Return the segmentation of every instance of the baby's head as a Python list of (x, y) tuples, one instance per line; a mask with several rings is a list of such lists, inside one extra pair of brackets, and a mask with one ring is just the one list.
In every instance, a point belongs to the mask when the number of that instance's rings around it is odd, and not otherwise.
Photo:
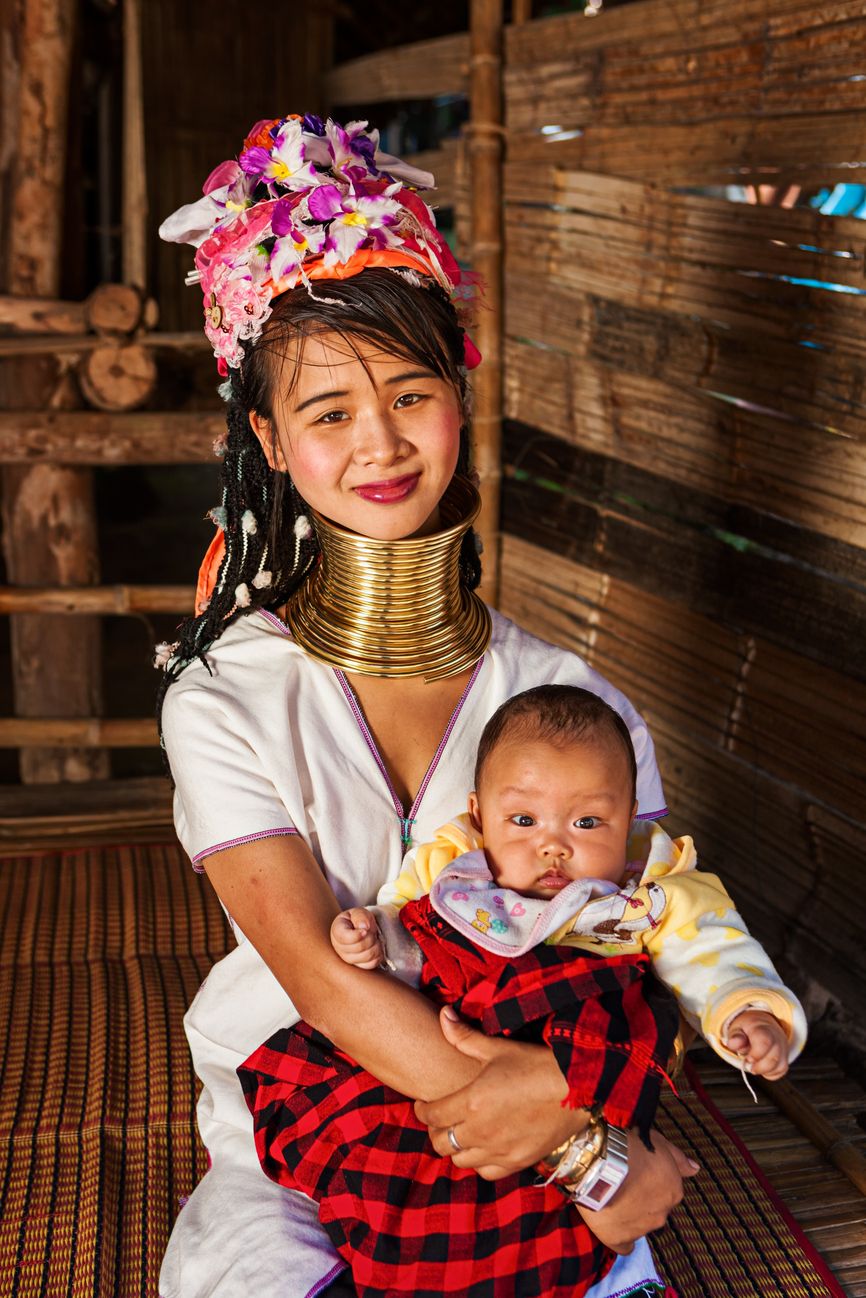
[(497, 883), (525, 895), (549, 900), (575, 879), (587, 877), (619, 882), (625, 870), (627, 841), (636, 810), (636, 761), (629, 731), (619, 714), (599, 697), (583, 689), (565, 685), (545, 685), (519, 694), (502, 705), (488, 722), (480, 739), (475, 774), (475, 791), (469, 795), (469, 811), (474, 827), (483, 834), (487, 862)]

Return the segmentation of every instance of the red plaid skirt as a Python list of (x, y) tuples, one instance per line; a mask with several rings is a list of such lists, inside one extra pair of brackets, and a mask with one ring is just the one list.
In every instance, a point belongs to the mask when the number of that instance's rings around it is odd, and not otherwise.
[[(361, 1298), (466, 1296), (470, 1298), (580, 1298), (609, 1268), (615, 1256), (598, 1241), (557, 1186), (540, 1186), (533, 1168), (491, 1183), (437, 1155), (408, 1098), (385, 1086), (309, 1025), (302, 1023), (276, 1034), (237, 1069), (254, 1122), (257, 1151), (266, 1174), (279, 1183), (304, 1192), (318, 1203), (320, 1220), (336, 1249), (350, 1265)], [(519, 1035), (549, 1042), (580, 1103), (610, 1100), (620, 1125), (651, 1121), (658, 1095), (661, 1068), (676, 1034), (677, 1014), (674, 1000), (644, 995), (646, 957), (589, 957), (572, 949), (543, 947), (510, 963), (479, 950), (440, 920), (425, 899), (405, 907), (404, 920), (425, 951), (424, 987), (435, 1000), (449, 1003), (488, 1034)]]
[(265, 1172), (278, 1183), (301, 1190), (319, 1203), (319, 1219), (339, 1253), (350, 1265), (361, 1298), (468, 1296), (476, 1298), (578, 1298), (611, 1266), (614, 1256), (592, 1234), (558, 1188), (537, 1186), (533, 1169), (490, 1183), (436, 1154), (410, 1100), (378, 1082), (307, 1024), (276, 1033), (239, 1071), (254, 1112), (257, 1147)]

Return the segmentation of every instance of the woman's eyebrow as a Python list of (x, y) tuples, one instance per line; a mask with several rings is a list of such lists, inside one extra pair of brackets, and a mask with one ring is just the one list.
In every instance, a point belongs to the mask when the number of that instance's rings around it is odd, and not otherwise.
[(299, 413), (311, 405), (320, 402), (347, 396), (349, 394), (348, 390), (334, 390), (321, 393), (307, 399), (296, 407), (294, 413)]
[(418, 369), (405, 372), (385, 380), (384, 385), (390, 385), (399, 384), (412, 379), (434, 379), (438, 377), (434, 372), (424, 369)]

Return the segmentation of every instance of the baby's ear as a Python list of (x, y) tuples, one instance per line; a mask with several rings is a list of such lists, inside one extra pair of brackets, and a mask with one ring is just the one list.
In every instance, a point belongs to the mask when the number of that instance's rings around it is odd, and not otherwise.
[(472, 791), (469, 795), (468, 802), (468, 815), (473, 828), (478, 834), (483, 834), (479, 803), (476, 791)]

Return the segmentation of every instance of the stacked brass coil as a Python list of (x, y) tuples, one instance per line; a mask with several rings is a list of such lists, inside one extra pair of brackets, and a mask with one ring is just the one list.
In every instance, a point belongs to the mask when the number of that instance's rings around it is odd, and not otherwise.
[(479, 660), (489, 643), (492, 622), (486, 605), (460, 581), (458, 562), (462, 540), (481, 509), (479, 493), (465, 478), (455, 477), (439, 505), (445, 530), (430, 536), (392, 541), (370, 539), (348, 531), (313, 512), (313, 522), (321, 548), (321, 562), (288, 604), (286, 621), (296, 641), (309, 655), (330, 666), (371, 676), (392, 677), (424, 676), (429, 682), (453, 676)]

